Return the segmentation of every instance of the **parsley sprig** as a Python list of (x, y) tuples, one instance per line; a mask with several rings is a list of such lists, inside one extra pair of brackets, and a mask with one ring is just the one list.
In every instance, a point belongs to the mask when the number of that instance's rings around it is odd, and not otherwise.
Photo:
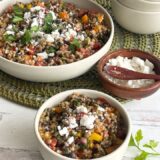
[(15, 5), (14, 4), (13, 9), (14, 16), (12, 20), (13, 23), (17, 23), (23, 21), (24, 20), (23, 17), (24, 13), (24, 9), (18, 6), (19, 5)]
[[(142, 130), (138, 130), (134, 138), (132, 135), (130, 141), (129, 146), (136, 147), (140, 152), (140, 154), (133, 159), (136, 160), (148, 160), (146, 159), (150, 156), (160, 156), (160, 153), (157, 152), (156, 149), (159, 144), (160, 143), (154, 140), (149, 140), (149, 142), (145, 144), (143, 144), (143, 147), (144, 149), (141, 148), (140, 144), (143, 138)], [(148, 149), (150, 149), (151, 152), (146, 151), (145, 148)]]

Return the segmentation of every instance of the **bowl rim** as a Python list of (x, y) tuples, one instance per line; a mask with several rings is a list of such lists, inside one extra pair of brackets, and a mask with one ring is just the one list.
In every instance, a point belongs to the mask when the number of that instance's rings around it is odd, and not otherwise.
[(107, 78), (103, 72), (104, 65), (106, 64), (106, 60), (108, 57), (110, 55), (121, 52), (125, 51), (130, 52), (137, 52), (137, 51), (142, 53), (143, 54), (149, 55), (151, 57), (159, 61), (160, 61), (160, 59), (151, 54), (147, 52), (136, 49), (118, 49), (118, 50), (110, 52), (102, 57), (100, 61), (98, 63), (97, 67), (98, 73), (103, 80), (103, 81), (107, 81), (107, 83), (108, 83), (114, 87), (127, 91), (137, 91), (142, 92), (150, 90), (155, 88), (160, 87), (160, 81), (156, 81), (156, 82), (148, 86), (137, 88), (132, 88), (124, 86), (118, 85), (112, 82)]
[(123, 4), (118, 0), (110, 0), (115, 3), (117, 4), (115, 5), (120, 5), (118, 6), (125, 8), (123, 9), (127, 9), (133, 12), (138, 14), (151, 15), (157, 15), (158, 14), (159, 16), (160, 12), (160, 11), (147, 11), (137, 10), (128, 6)]
[(132, 127), (131, 124), (131, 119), (127, 111), (120, 102), (111, 96), (107, 94), (96, 90), (84, 89), (71, 89), (73, 90), (69, 90), (62, 92), (61, 92), (53, 96), (43, 103), (41, 107), (39, 109), (36, 115), (34, 125), (34, 129), (36, 136), (36, 137), (39, 142), (48, 152), (57, 157), (61, 158), (65, 158), (67, 160), (75, 160), (77, 159), (67, 157), (57, 153), (49, 148), (42, 139), (39, 133), (38, 128), (39, 120), (41, 115), (46, 108), (47, 108), (48, 104), (56, 100), (56, 98), (60, 97), (64, 95), (68, 96), (72, 94), (73, 93), (78, 92), (82, 94), (95, 94), (98, 96), (96, 97), (101, 96), (107, 100), (111, 101), (117, 105), (119, 107), (116, 107), (117, 110), (121, 110), (122, 113), (123, 111), (123, 115), (121, 115), (121, 116), (126, 118), (126, 122), (125, 120), (127, 127), (127, 134), (123, 142), (119, 147), (109, 154), (98, 158), (94, 158), (93, 160), (101, 160), (101, 158), (112, 158), (112, 155), (116, 154), (123, 146), (124, 148), (125, 142), (126, 144), (128, 140), (129, 141), (131, 134)]
[(88, 0), (89, 2), (93, 4), (97, 7), (103, 11), (108, 18), (108, 20), (110, 24), (110, 30), (111, 30), (109, 38), (105, 44), (104, 44), (102, 48), (101, 48), (96, 52), (88, 57), (85, 58), (81, 60), (76, 61), (71, 63), (59, 65), (51, 66), (34, 66), (21, 63), (16, 62), (9, 60), (8, 59), (1, 56), (0, 55), (0, 60), (2, 60), (9, 64), (17, 65), (19, 67), (25, 67), (31, 69), (29, 68), (40, 69), (49, 69), (47, 68), (51, 69), (55, 68), (56, 69), (63, 67), (67, 67), (68, 65), (68, 67), (74, 64), (77, 64), (81, 62), (85, 62), (86, 61), (92, 57), (94, 57), (94, 56), (99, 54), (101, 51), (102, 50), (108, 45), (108, 42), (112, 40), (114, 35), (114, 25), (113, 20), (111, 16), (107, 10), (99, 4), (96, 2), (92, 0)]

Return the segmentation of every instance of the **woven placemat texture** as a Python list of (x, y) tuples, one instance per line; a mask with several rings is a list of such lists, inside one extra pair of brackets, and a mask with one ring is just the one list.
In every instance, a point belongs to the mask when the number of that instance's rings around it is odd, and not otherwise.
[[(96, 67), (93, 68), (93, 69), (84, 75), (78, 78), (62, 82), (52, 83), (36, 83), (24, 81), (13, 77), (5, 73), (0, 70), (0, 96), (4, 97), (17, 103), (18, 103), (35, 108), (39, 108), (44, 101), (50, 97), (60, 92), (71, 89), (82, 88), (93, 89), (101, 91), (104, 91), (98, 79), (98, 76), (96, 71)], [(131, 33), (123, 29), (115, 22), (115, 34), (111, 49), (111, 50), (115, 50), (121, 48), (134, 48), (138, 49), (152, 53), (158, 57), (160, 57), (160, 33), (159, 33), (152, 35), (139, 35)], [(110, 0), (98, 0), (96, 1), (109, 11), (112, 16), (111, 10), (111, 7)], [(122, 102), (126, 102), (126, 100), (115, 97), (120, 101)]]

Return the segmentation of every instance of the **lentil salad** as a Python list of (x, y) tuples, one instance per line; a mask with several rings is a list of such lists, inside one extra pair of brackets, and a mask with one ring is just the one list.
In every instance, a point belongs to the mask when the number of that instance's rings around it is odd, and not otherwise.
[(74, 93), (69, 96), (63, 101), (57, 105), (50, 108), (45, 109), (40, 118), (39, 125), (39, 131), (40, 135), (45, 143), (54, 151), (60, 154), (71, 158), (80, 159), (85, 159), (98, 158), (106, 155), (112, 152), (122, 144), (126, 136), (126, 129), (122, 118), (118, 110), (111, 106), (105, 99), (101, 98), (91, 98), (87, 96), (78, 93)]
[(60, 0), (52, 0), (45, 2), (38, 0), (34, 0), (33, 2), (28, 4), (18, 3), (14, 5), (9, 7), (0, 17), (0, 56), (1, 56), (12, 61), (24, 64), (36, 66), (52, 66), (66, 64), (78, 61), (87, 57), (93, 54), (99, 50), (107, 41), (109, 37), (110, 33), (109, 27), (105, 25), (104, 19), (104, 15), (95, 11), (91, 10), (84, 9), (78, 8), (73, 4), (68, 3)]

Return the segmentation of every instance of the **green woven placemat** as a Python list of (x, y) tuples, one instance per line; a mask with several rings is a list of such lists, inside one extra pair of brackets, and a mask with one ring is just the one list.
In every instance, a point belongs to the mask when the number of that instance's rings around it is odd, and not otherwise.
[[(98, 79), (97, 73), (96, 71), (96, 67), (93, 68), (93, 69), (84, 75), (78, 78), (70, 80), (64, 82), (52, 83), (36, 83), (24, 81), (13, 77), (1, 71), (0, 72), (0, 96), (2, 96), (17, 103), (32, 107), (32, 108), (36, 108), (40, 107), (43, 102), (50, 97), (55, 94), (69, 89), (84, 88), (93, 89), (97, 90), (104, 91)], [(123, 29), (117, 24), (115, 22), (115, 34), (111, 49), (111, 50), (115, 50), (121, 48), (136, 48), (141, 50), (150, 52), (157, 56), (158, 57), (160, 57), (160, 33), (159, 33), (152, 35), (139, 35), (131, 33)], [(111, 9), (110, 0), (98, 0), (96, 1), (109, 11), (112, 16)], [(127, 101), (123, 99), (120, 99), (116, 97), (119, 101), (123, 102)]]

